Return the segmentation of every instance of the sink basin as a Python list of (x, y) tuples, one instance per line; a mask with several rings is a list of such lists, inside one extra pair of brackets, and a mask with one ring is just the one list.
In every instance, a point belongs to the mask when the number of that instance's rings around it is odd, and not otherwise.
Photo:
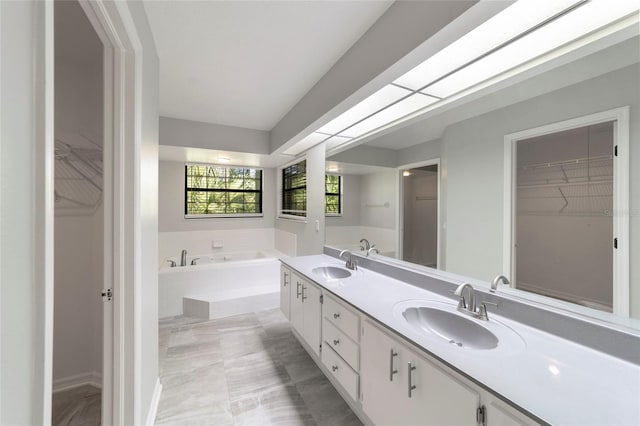
[(411, 326), (419, 330), (434, 334), (446, 340), (450, 343), (462, 347), (487, 350), (497, 348), (499, 340), (494, 333), (479, 324), (471, 318), (468, 319), (456, 313), (436, 308), (435, 307), (411, 307), (405, 310), (402, 315)]
[(339, 279), (346, 278), (351, 276), (351, 272), (345, 269), (337, 267), (329, 266), (324, 266), (322, 267), (317, 267), (311, 270), (312, 272), (321, 276), (326, 279)]

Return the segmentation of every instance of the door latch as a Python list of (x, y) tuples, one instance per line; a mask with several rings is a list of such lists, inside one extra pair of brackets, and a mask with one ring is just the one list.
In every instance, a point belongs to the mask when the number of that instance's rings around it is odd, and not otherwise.
[(111, 301), (113, 297), (113, 291), (110, 287), (109, 289), (103, 289), (101, 294), (102, 298), (102, 301), (105, 302)]

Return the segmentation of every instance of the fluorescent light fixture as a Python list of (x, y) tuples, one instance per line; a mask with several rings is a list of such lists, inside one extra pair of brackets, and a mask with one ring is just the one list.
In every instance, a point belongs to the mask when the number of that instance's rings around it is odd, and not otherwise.
[(325, 141), (326, 145), (326, 149), (330, 149), (336, 146), (342, 145), (343, 144), (347, 142), (352, 139), (350, 137), (338, 136), (333, 136)]
[(379, 112), (365, 120), (342, 132), (341, 136), (357, 137), (386, 125), (409, 114), (434, 103), (440, 99), (417, 93)]
[(387, 85), (345, 112), (337, 117), (321, 128), (316, 131), (332, 135), (337, 134), (349, 126), (357, 122), (378, 111), (388, 105), (402, 98), (411, 94), (411, 91), (391, 85)]
[(323, 141), (329, 137), (329, 135), (314, 132), (310, 134), (292, 146), (284, 152), (284, 154), (291, 155), (296, 155), (314, 146)]
[(428, 87), (425, 92), (445, 98), (525, 63), (577, 39), (638, 10), (638, 2), (630, 0), (619, 0), (613, 1), (593, 0), (588, 3), (567, 14), (493, 53)]
[(404, 170), (402, 174), (404, 177), (408, 177), (411, 176), (412, 172), (411, 174), (410, 170)]
[(508, 7), (503, 11), (489, 19), (399, 78), (393, 83), (415, 90), (419, 89), (494, 49), (529, 29), (567, 9), (581, 0), (555, 0), (551, 1), (529, 0), (520, 0)]
[(331, 173), (339, 172), (339, 167), (334, 165), (329, 165), (326, 170), (328, 172), (333, 172)]

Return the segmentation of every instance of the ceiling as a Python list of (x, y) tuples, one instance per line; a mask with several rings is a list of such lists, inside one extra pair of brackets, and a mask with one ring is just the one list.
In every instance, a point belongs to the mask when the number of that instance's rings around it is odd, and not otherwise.
[(169, 117), (270, 131), (280, 120), (394, 2), (388, 1), (146, 1), (144, 3), (160, 60), (160, 115)]

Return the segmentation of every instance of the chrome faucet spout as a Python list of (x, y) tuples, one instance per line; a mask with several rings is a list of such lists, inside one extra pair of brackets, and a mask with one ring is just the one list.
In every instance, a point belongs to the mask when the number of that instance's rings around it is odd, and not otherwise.
[(183, 249), (181, 253), (181, 261), (180, 266), (186, 266), (187, 261), (186, 260), (187, 254), (187, 250), (185, 249)]
[(352, 253), (348, 250), (344, 250), (340, 252), (339, 256), (341, 259), (345, 253), (347, 255), (346, 260), (345, 267), (348, 269), (353, 270), (357, 270), (357, 263), (353, 260)]
[[(463, 283), (455, 290), (454, 294), (460, 297), (458, 306), (458, 310), (466, 312), (476, 314), (476, 306), (474, 290), (470, 283)], [(468, 297), (466, 300), (464, 293), (466, 289), (468, 293)]]
[(505, 285), (509, 285), (510, 283), (509, 279), (504, 275), (497, 275), (493, 280), (491, 284), (491, 287), (490, 292), (494, 292), (497, 290), (498, 284), (499, 284), (501, 280)]
[(371, 247), (370, 242), (365, 238), (364, 238), (360, 240), (360, 243), (364, 243), (364, 247), (361, 248), (365, 249), (362, 251), (369, 251), (369, 250)]

